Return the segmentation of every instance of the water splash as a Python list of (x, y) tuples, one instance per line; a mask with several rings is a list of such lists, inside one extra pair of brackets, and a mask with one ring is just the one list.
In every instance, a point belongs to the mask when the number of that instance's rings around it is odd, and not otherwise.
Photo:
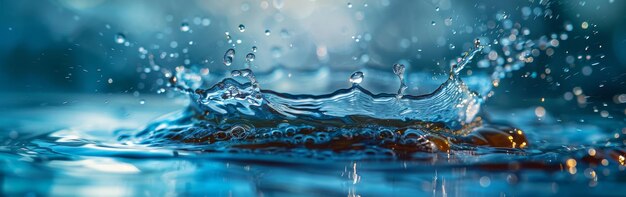
[(404, 78), (405, 66), (402, 64), (394, 64), (393, 67), (393, 71), (394, 73), (398, 78), (400, 82), (400, 86), (397, 93), (396, 97), (399, 99), (402, 98), (407, 87), (405, 83)]
[[(231, 76), (207, 89), (189, 87), (188, 82), (170, 79), (174, 87), (189, 95), (192, 101), (191, 105), (184, 111), (154, 122), (132, 138), (133, 143), (146, 144), (152, 146), (178, 146), (182, 144), (193, 144), (203, 150), (228, 150), (244, 148), (285, 148), (302, 146), (323, 148), (352, 147), (361, 144), (391, 148), (392, 144), (411, 147), (411, 151), (447, 151), (453, 146), (451, 138), (461, 142), (468, 140), (459, 137), (469, 133), (476, 127), (481, 125), (482, 120), (476, 119), (482, 100), (479, 95), (469, 89), (456, 74), (483, 48), (476, 47), (458, 62), (451, 73), (450, 78), (431, 93), (422, 95), (408, 95), (404, 92), (407, 87), (404, 81), (405, 66), (400, 64), (393, 65), (393, 72), (401, 82), (397, 94), (374, 94), (359, 85), (364, 79), (363, 71), (354, 72), (349, 79), (353, 86), (346, 89), (339, 89), (332, 93), (323, 95), (293, 95), (261, 89), (252, 69), (232, 70)], [(234, 50), (230, 48), (225, 55), (225, 61), (233, 62)], [(361, 136), (355, 141), (341, 136), (348, 135)], [(248, 81), (242, 84), (233, 78), (244, 77)], [(522, 135), (513, 138), (526, 144)], [(349, 140), (348, 144), (341, 145), (342, 140)]]

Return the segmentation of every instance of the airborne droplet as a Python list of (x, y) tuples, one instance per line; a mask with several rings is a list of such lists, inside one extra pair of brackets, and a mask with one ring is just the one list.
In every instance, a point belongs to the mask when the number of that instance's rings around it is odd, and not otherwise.
[(404, 72), (405, 68), (406, 67), (402, 64), (394, 64), (393, 66), (393, 70), (394, 74), (399, 75), (397, 76), (402, 76)]
[(270, 30), (268, 29), (266, 30), (265, 31), (265, 35), (268, 36), (271, 34)]
[(224, 65), (229, 66), (231, 65), (234, 58), (235, 52), (235, 50), (231, 48), (232, 49), (228, 49), (224, 55), (224, 62), (223, 60)]
[(188, 32), (190, 29), (190, 28), (188, 23), (185, 22), (181, 24), (180, 30), (184, 32)]
[(119, 33), (117, 34), (116, 34), (114, 38), (115, 38), (115, 42), (119, 44), (123, 44), (126, 40), (126, 38), (124, 34), (120, 33)]
[(240, 32), (244, 32), (246, 27), (242, 24), (241, 23), (238, 27)]
[(246, 61), (249, 62), (253, 62), (255, 59), (255, 55), (252, 53), (248, 53), (246, 56)]
[(354, 72), (351, 76), (350, 75), (349, 81), (354, 84), (360, 84), (362, 81), (364, 77), (364, 76), (363, 72), (359, 71)]

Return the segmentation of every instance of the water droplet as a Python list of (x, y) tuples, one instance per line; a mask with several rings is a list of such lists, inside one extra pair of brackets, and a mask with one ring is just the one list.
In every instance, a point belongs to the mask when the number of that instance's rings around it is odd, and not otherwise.
[(142, 99), (138, 102), (142, 105), (145, 104), (145, 100), (143, 99)]
[(434, 22), (433, 20), (431, 23), (432, 26), (435, 26), (436, 24), (435, 20)]
[(120, 33), (119, 33), (117, 34), (116, 34), (114, 38), (115, 38), (115, 42), (119, 44), (123, 44), (126, 40), (126, 38), (124, 34)]
[(436, 7), (435, 10), (436, 11), (438, 12), (440, 9), (439, 7)]
[(352, 3), (347, 3), (348, 8), (352, 8)]
[(231, 70), (231, 75), (232, 77), (236, 77), (241, 75), (241, 71), (237, 70), (233, 70), (232, 72)]
[(248, 53), (246, 56), (246, 61), (249, 62), (253, 62), (255, 59), (255, 55), (252, 53)]
[(180, 30), (184, 32), (188, 32), (190, 29), (189, 24), (185, 22), (184, 21), (181, 25)]
[(238, 27), (240, 32), (244, 32), (246, 27), (242, 24), (241, 23)]
[(481, 39), (476, 38), (474, 41), (474, 45), (477, 49), (479, 47), (481, 43), (480, 40)]
[(265, 35), (268, 36), (271, 34), (270, 30), (268, 29), (266, 30), (265, 31)]
[(224, 55), (224, 59), (223, 61), (224, 65), (229, 66), (231, 65), (234, 58), (235, 52), (235, 50), (231, 48), (232, 49), (228, 49)]
[(393, 66), (393, 70), (394, 74), (399, 75), (403, 75), (405, 68), (406, 67), (402, 64), (394, 64)]
[(108, 81), (109, 84), (113, 83), (113, 79), (111, 78), (109, 78)]
[(349, 81), (354, 84), (360, 84), (362, 81), (364, 77), (364, 76), (363, 72), (359, 71), (354, 72), (351, 76), (350, 75)]
[(257, 47), (255, 46), (252, 47), (252, 52), (257, 52)]

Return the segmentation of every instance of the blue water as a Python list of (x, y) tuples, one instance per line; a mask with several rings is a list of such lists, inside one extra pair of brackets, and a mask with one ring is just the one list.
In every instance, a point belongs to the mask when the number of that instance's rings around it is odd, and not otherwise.
[[(431, 93), (420, 95), (404, 94), (401, 81), (404, 77), (398, 66), (394, 70), (401, 83), (398, 93), (375, 94), (360, 86), (361, 80), (352, 79), (352, 86), (326, 95), (299, 95), (280, 93), (261, 88), (251, 70), (233, 70), (233, 77), (245, 77), (243, 83), (229, 77), (207, 89), (190, 87), (191, 82), (179, 82), (180, 74), (170, 79), (172, 87), (185, 96), (178, 99), (156, 97), (137, 103), (125, 96), (108, 98), (103, 107), (98, 96), (32, 94), (29, 100), (15, 100), (6, 95), (1, 128), (9, 129), (1, 140), (2, 192), (8, 195), (89, 195), (98, 194), (130, 196), (144, 195), (291, 196), (295, 195), (310, 196), (345, 195), (351, 196), (388, 195), (402, 196), (427, 195), (431, 196), (558, 195), (621, 195), (619, 191), (610, 189), (623, 184), (625, 148), (623, 144), (624, 121), (590, 114), (576, 114), (574, 119), (557, 119), (545, 113), (538, 119), (536, 109), (481, 109), (485, 98), (465, 84), (458, 74), (478, 49), (452, 67), (448, 79)], [(83, 102), (66, 102), (68, 96)], [(42, 102), (43, 106), (34, 106), (30, 104)]]
[[(505, 122), (524, 131), (529, 140), (529, 146), (523, 149), (476, 147), (451, 150), (447, 152), (418, 152), (406, 158), (394, 158), (392, 153), (359, 155), (301, 148), (280, 152), (257, 151), (253, 149), (233, 152), (199, 148), (197, 144), (186, 148), (181, 141), (177, 146), (152, 146), (148, 144), (119, 143), (117, 137), (126, 132), (118, 128), (137, 128), (148, 123), (156, 115), (179, 109), (187, 104), (161, 98), (149, 98), (146, 104), (128, 103), (128, 97), (109, 98), (108, 105), (94, 105), (99, 99), (92, 96), (70, 96), (82, 101), (63, 105), (67, 95), (32, 94), (29, 99), (3, 106), (6, 110), (1, 122), (4, 128), (13, 128), (2, 139), (1, 153), (3, 194), (9, 195), (91, 195), (98, 193), (129, 196), (144, 195), (199, 195), (238, 196), (259, 195), (270, 196), (293, 195), (315, 196), (330, 195), (385, 195), (412, 196), (417, 194), (433, 196), (549, 195), (622, 195), (616, 188), (623, 184), (624, 166), (619, 156), (624, 154), (623, 137), (613, 138), (615, 129), (626, 126), (623, 121), (597, 118), (593, 115), (576, 115), (596, 124), (560, 121), (548, 117), (540, 121), (534, 118), (533, 109), (486, 110), (493, 118), (490, 122)], [(43, 107), (29, 105), (43, 98), (49, 103)], [(572, 168), (567, 167), (568, 159), (575, 159), (577, 165)], [(589, 156), (592, 148), (595, 156)]]
[[(0, 196), (328, 196), (588, 196), (622, 196), (620, 188), (626, 180), (626, 120), (618, 113), (602, 115), (583, 111), (568, 112), (568, 103), (558, 99), (541, 99), (541, 106), (515, 105), (490, 105), (496, 88), (516, 75), (559, 82), (556, 70), (541, 67), (540, 77), (536, 72), (522, 74), (516, 72), (556, 53), (567, 54), (572, 69), (577, 61), (567, 48), (560, 51), (560, 43), (568, 41), (568, 33), (533, 32), (503, 11), (493, 20), (478, 20), (473, 26), (480, 35), (463, 43), (449, 43), (449, 48), (467, 46), (465, 52), (444, 58), (450, 64), (435, 66), (444, 68), (442, 73), (409, 69), (402, 61), (387, 68), (367, 66), (353, 70), (333, 70), (326, 64), (312, 70), (291, 71), (284, 64), (261, 70), (256, 63), (256, 45), (251, 52), (235, 41), (237, 34), (226, 33), (226, 48), (221, 60), (177, 66), (178, 55), (187, 53), (187, 48), (177, 51), (178, 42), (169, 42), (170, 48), (161, 50), (159, 44), (130, 42), (123, 33), (114, 33), (114, 43), (139, 50), (139, 58), (146, 61), (135, 70), (158, 95), (129, 95), (26, 93), (0, 94)], [(578, 86), (572, 90), (579, 105), (587, 105), (587, 97)], [(543, 12), (538, 6), (534, 16), (552, 18), (552, 11)], [(179, 31), (190, 34), (190, 25), (184, 21)], [(515, 99), (494, 102), (523, 103), (528, 100)], [(591, 55), (578, 55), (578, 61), (591, 60)], [(237, 26), (240, 33), (245, 33), (244, 24)], [(525, 20), (531, 15), (530, 7), (526, 9)], [(563, 73), (568, 73), (570, 68), (562, 67)]]

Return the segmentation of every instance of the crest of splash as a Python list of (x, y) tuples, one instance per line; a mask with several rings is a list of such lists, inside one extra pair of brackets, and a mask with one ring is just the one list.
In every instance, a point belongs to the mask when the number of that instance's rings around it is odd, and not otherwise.
[[(251, 69), (232, 70), (231, 77), (244, 77), (249, 82), (241, 83), (232, 78), (227, 78), (207, 89), (195, 88), (200, 85), (189, 80), (183, 68), (177, 69), (177, 74), (170, 78), (170, 83), (177, 89), (189, 95), (192, 101), (186, 110), (172, 115), (168, 115), (151, 124), (133, 138), (140, 143), (156, 146), (172, 144), (189, 143), (213, 144), (212, 149), (226, 148), (225, 142), (234, 145), (289, 141), (289, 144), (302, 142), (308, 136), (301, 134), (303, 130), (313, 130), (312, 143), (320, 143), (338, 133), (354, 132), (354, 129), (375, 130), (374, 135), (379, 137), (389, 135), (394, 140), (396, 133), (391, 131), (403, 128), (417, 129), (418, 137), (430, 132), (438, 132), (452, 135), (464, 131), (474, 120), (483, 100), (481, 96), (469, 89), (457, 75), (483, 48), (477, 40), (474, 48), (456, 63), (451, 68), (448, 80), (431, 93), (422, 95), (405, 95), (404, 65), (397, 64), (392, 67), (400, 82), (400, 88), (396, 94), (374, 94), (358, 84), (365, 79), (363, 73), (357, 71), (348, 79), (354, 84), (349, 88), (336, 90), (332, 93), (323, 95), (294, 95), (261, 89)], [(231, 62), (235, 50), (229, 49), (226, 53), (224, 60), (225, 64)], [(320, 137), (320, 133), (327, 137)]]

